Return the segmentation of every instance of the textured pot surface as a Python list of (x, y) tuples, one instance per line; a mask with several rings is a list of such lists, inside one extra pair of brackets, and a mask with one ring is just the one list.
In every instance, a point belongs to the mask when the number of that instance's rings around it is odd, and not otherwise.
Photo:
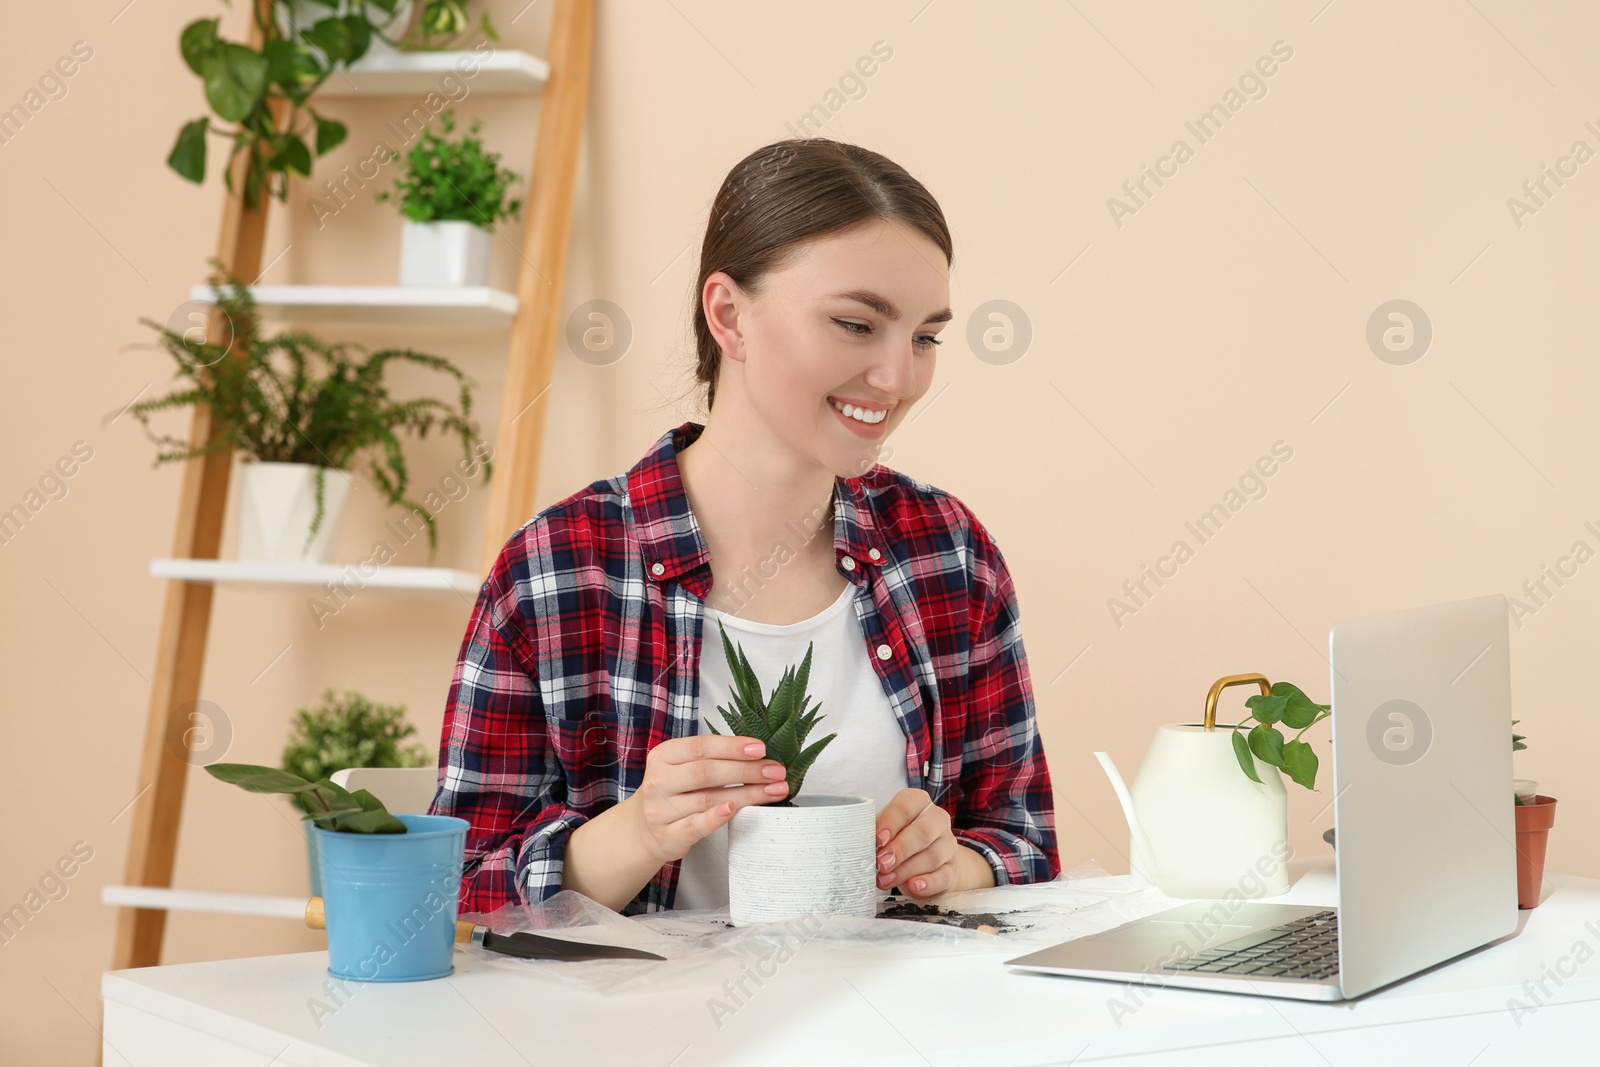
[(801, 793), (791, 807), (756, 805), (737, 809), (728, 825), (729, 917), (736, 924), (782, 921), (806, 915), (839, 914), (874, 917), (878, 895), (875, 876), (876, 804), (870, 797)]

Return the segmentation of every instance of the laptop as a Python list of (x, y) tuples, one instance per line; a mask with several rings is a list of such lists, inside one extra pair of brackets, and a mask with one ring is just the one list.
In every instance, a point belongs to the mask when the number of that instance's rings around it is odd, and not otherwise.
[(1190, 902), (1104, 932), (1003, 961), (1026, 972), (1329, 1002), (1358, 997), (1512, 934), (1518, 923), (1512, 772), (1507, 600), (1499, 594), (1336, 623), (1330, 631), (1332, 777), (1338, 908), (1232, 901)]

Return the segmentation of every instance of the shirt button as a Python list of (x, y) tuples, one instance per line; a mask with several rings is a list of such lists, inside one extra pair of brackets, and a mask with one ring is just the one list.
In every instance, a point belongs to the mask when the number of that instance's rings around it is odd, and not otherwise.
[(659, 562), (655, 562), (650, 568), (653, 575), (660, 576), (664, 573), (665, 569), (664, 565)]
[(881, 660), (886, 660), (890, 658), (892, 654), (892, 650), (888, 644), (880, 644), (876, 650), (877, 657)]
[(856, 564), (854, 560), (851, 556), (846, 555), (841, 558), (841, 566), (847, 571), (852, 571), (856, 568)]
[(922, 774), (925, 779), (928, 776), (930, 765), (929, 761), (924, 761), (922, 768)]
[(876, 548), (871, 548), (869, 551), (869, 556), (872, 560), (877, 561), (881, 559), (881, 552)]

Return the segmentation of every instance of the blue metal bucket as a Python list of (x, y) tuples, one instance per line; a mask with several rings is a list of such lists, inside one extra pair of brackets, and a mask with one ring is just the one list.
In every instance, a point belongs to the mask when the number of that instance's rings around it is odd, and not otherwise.
[(330, 974), (342, 979), (383, 982), (414, 981), (445, 977), (452, 973), (457, 911), (467, 820), (449, 816), (397, 814), (408, 830), (403, 834), (339, 833), (312, 826), (317, 844), (327, 930)]

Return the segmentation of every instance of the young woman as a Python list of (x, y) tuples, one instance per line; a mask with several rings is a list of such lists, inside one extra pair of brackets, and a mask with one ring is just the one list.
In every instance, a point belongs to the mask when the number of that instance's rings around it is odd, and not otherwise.
[(971, 512), (953, 496), (877, 463), (883, 443), (929, 389), (949, 309), (950, 236), (940, 208), (922, 184), (884, 156), (849, 144), (813, 138), (768, 144), (732, 168), (715, 199), (702, 248), (696, 309), (697, 379), (706, 387), (707, 421), (672, 428), (625, 474), (596, 482), (540, 512), (506, 543), (484, 585), (465, 634), (443, 725), (441, 783), (431, 811), (469, 820), (460, 911), (480, 914), (572, 889), (624, 913), (726, 906), (726, 825), (737, 808), (783, 798), (785, 773), (752, 738), (732, 736), (716, 707), (731, 705), (732, 678), (721, 643), (722, 627), (749, 659), (766, 693), (814, 646), (809, 689), (823, 716), (811, 740), (837, 733), (807, 774), (803, 791), (863, 794), (877, 801), (879, 887), (919, 898), (997, 884), (1052, 880), (1059, 872), (1051, 783), (1039, 738), (1014, 589), (999, 548)]

